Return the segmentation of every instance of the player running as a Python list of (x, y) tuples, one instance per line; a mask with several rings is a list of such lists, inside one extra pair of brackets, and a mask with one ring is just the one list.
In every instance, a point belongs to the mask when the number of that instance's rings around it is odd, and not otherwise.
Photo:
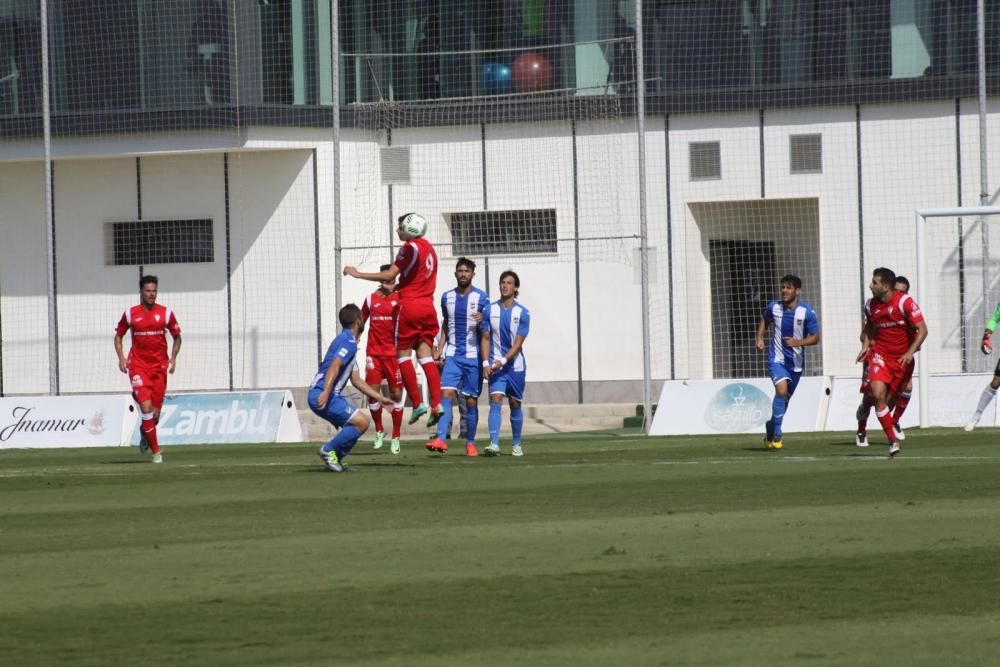
[[(856, 362), (866, 362), (877, 417), (890, 443), (889, 456), (893, 457), (900, 452), (900, 441), (895, 433), (892, 414), (888, 406), (889, 397), (899, 393), (913, 370), (906, 368), (912, 365), (914, 355), (926, 338), (928, 331), (920, 308), (910, 295), (893, 290), (896, 276), (892, 270), (882, 267), (875, 269), (870, 287), (872, 298), (866, 302), (865, 342)], [(917, 330), (913, 336), (908, 332), (910, 328)]]
[[(909, 403), (912, 393), (912, 378), (916, 364), (911, 364), (907, 366), (901, 385), (902, 389), (899, 393), (890, 397), (889, 404), (893, 411), (894, 434), (901, 443), (905, 439), (905, 434), (899, 423)], [(871, 394), (867, 365), (864, 363), (861, 386), (862, 400), (855, 415), (858, 421), (858, 428), (856, 436), (856, 446), (861, 447), (867, 447), (867, 423), (874, 400)], [(895, 277), (894, 287), (895, 291), (905, 294), (909, 293), (910, 283), (906, 277), (899, 275)], [(866, 344), (867, 331), (863, 326), (861, 336), (862, 345)], [(916, 335), (916, 330), (908, 327), (907, 332), (912, 343), (912, 337)], [(866, 309), (868, 304), (866, 300)]]
[[(163, 460), (157, 437), (156, 427), (164, 400), (167, 384), (167, 375), (175, 372), (177, 359), (181, 346), (181, 330), (172, 310), (156, 302), (158, 291), (158, 277), (147, 274), (140, 279), (140, 303), (124, 311), (116, 327), (114, 346), (118, 359), (120, 371), (130, 377), (133, 398), (140, 405), (141, 415), (140, 438), (140, 451), (144, 453), (148, 450), (152, 453), (152, 462), (159, 464)], [(127, 359), (123, 350), (123, 337), (130, 329), (132, 333), (131, 347)], [(168, 331), (172, 338), (172, 349), (168, 359), (166, 336)]]
[[(758, 350), (768, 349), (768, 372), (775, 388), (771, 417), (765, 424), (765, 443), (768, 450), (782, 450), (782, 422), (789, 403), (804, 370), (805, 358), (804, 347), (819, 344), (820, 338), (818, 318), (814, 309), (800, 298), (802, 282), (798, 276), (789, 274), (781, 278), (780, 300), (771, 300), (759, 318), (755, 343)], [(770, 344), (765, 346), (764, 335), (769, 325), (774, 328)]]
[(319, 448), (318, 454), (324, 462), (326, 470), (333, 472), (350, 471), (342, 463), (369, 425), (369, 417), (345, 399), (341, 394), (348, 381), (373, 402), (389, 405), (393, 403), (392, 399), (383, 396), (361, 379), (356, 361), (357, 339), (364, 329), (360, 308), (354, 304), (346, 304), (337, 314), (343, 330), (331, 343), (308, 390), (308, 403), (311, 410), (318, 416), (340, 429), (336, 436)]
[[(366, 297), (361, 309), (362, 325), (370, 320), (366, 350), (366, 369), (365, 382), (377, 390), (385, 379), (393, 405), (391, 412), (392, 430), (390, 445), (390, 453), (397, 456), (400, 452), (400, 442), (403, 413), (402, 382), (394, 343), (395, 319), (398, 297), (395, 293), (395, 281), (384, 281), (378, 289)], [(369, 402), (369, 409), (375, 426), (374, 449), (380, 449), (384, 442), (384, 431), (382, 421), (382, 402)], [(387, 271), (391, 265), (387, 264), (380, 267), (380, 271)]]
[(381, 283), (399, 279), (397, 289), (399, 298), (395, 340), (396, 353), (403, 383), (413, 407), (409, 423), (413, 424), (428, 411), (421, 397), (411, 357), (414, 350), (426, 377), (432, 412), (428, 420), (428, 427), (436, 424), (442, 413), (441, 403), (440, 373), (434, 362), (432, 350), (439, 328), (437, 316), (433, 301), (438, 265), (438, 260), (434, 247), (424, 238), (428, 223), (416, 213), (408, 213), (398, 217), (397, 235), (403, 243), (394, 262), (389, 269), (375, 273), (359, 272), (355, 266), (344, 266), (343, 275)]
[(506, 270), (500, 276), (499, 285), (501, 298), (489, 306), (486, 315), (486, 326), (482, 330), (481, 346), (482, 364), (485, 376), (489, 379), (490, 409), (488, 420), (490, 443), (483, 452), (490, 457), (500, 455), (499, 436), (502, 418), (502, 402), (506, 395), (510, 408), (510, 421), (513, 439), (512, 446), (512, 455), (518, 457), (523, 456), (521, 437), (523, 425), (523, 412), (522, 407), (526, 374), (526, 361), (522, 349), (530, 328), (530, 311), (516, 300), (519, 293), (520, 281), (518, 276), (513, 270)]
[(437, 425), (437, 437), (426, 445), (431, 451), (447, 451), (445, 440), (450, 429), (453, 402), (461, 400), (467, 405), (466, 428), (466, 455), (472, 457), (478, 456), (475, 439), (478, 422), (478, 399), (482, 384), (482, 369), (480, 365), (480, 346), (481, 332), (487, 327), (485, 314), (489, 303), (489, 298), (486, 292), (472, 285), (476, 266), (472, 260), (462, 257), (457, 260), (455, 274), (457, 286), (441, 296), (442, 328), (442, 345), (435, 349), (435, 360), (444, 355), (442, 378), (442, 403), (443, 415)]

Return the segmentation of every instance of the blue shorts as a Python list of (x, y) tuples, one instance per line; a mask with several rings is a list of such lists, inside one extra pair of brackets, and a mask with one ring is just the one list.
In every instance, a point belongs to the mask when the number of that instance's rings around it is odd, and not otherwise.
[(772, 362), (768, 364), (768, 372), (773, 384), (776, 385), (782, 381), (788, 381), (788, 394), (792, 396), (799, 382), (801, 376), (801, 372), (797, 372), (782, 364)]
[(489, 391), (491, 396), (495, 394), (502, 394), (519, 401), (523, 401), (526, 371), (515, 371), (506, 367), (504, 367), (499, 370), (492, 373), (489, 379)]
[(329, 400), (325, 409), (319, 409), (317, 405), (317, 401), (323, 389), (319, 387), (315, 387), (309, 391), (308, 398), (308, 405), (313, 412), (336, 427), (341, 429), (351, 418), (359, 410), (343, 397), (339, 395), (332, 395)]
[(479, 397), (481, 391), (482, 379), (482, 372), (481, 361), (477, 358), (455, 357), (446, 357), (441, 375), (441, 389), (452, 389), (465, 396)]

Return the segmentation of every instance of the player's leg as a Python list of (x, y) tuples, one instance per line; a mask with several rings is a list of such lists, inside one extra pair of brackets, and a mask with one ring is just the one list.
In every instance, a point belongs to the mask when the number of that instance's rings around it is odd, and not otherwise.
[(320, 388), (314, 388), (309, 395), (309, 406), (318, 415), (339, 429), (338, 433), (330, 440), (319, 448), (318, 454), (325, 464), (327, 470), (337, 472), (344, 470), (343, 461), (363, 432), (368, 429), (369, 419), (365, 413), (357, 409), (341, 396), (331, 396), (327, 405), (323, 408), (318, 407), (316, 400), (321, 392)]
[[(459, 400), (457, 405), (459, 414), (458, 433), (458, 439), (466, 439), (467, 443), (470, 440), (468, 436), (468, 406), (467, 402), (463, 400)], [(474, 435), (471, 439), (472, 440), (474, 440)]]
[(896, 438), (893, 426), (892, 414), (888, 404), (889, 397), (892, 392), (892, 384), (884, 381), (873, 378), (871, 385), (875, 403), (876, 416), (885, 433), (890, 444), (890, 456), (894, 456), (899, 450), (899, 444)]
[(894, 427), (894, 433), (897, 439), (901, 441), (905, 439), (905, 435), (899, 423), (910, 401), (912, 394), (912, 363), (910, 369), (907, 373), (903, 387), (894, 397), (893, 402), (893, 411), (892, 415)]
[(500, 454), (499, 443), (499, 436), (502, 419), (502, 405), (505, 394), (505, 390), (496, 387), (491, 378), (490, 395), (490, 409), (488, 417), (488, 428), (490, 443), (484, 450), (487, 455), (495, 456)]
[(964, 427), (966, 431), (971, 431), (975, 428), (983, 414), (994, 398), (1000, 386), (1000, 362), (998, 362), (994, 375), (989, 385), (985, 388), (980, 396), (976, 409), (969, 421)]
[[(382, 403), (375, 401), (369, 401), (368, 406), (372, 421), (375, 427), (375, 433), (373, 445), (374, 449), (379, 449), (383, 446), (384, 434), (382, 419)], [(383, 369), (378, 359), (370, 356), (366, 358), (366, 369), (365, 382), (374, 389), (379, 390), (384, 377)]]
[(478, 399), (482, 384), (482, 369), (477, 359), (472, 359), (462, 364), (463, 371), (459, 391), (460, 420), (462, 418), (461, 435), (466, 441), (466, 453), (470, 456), (477, 455), (475, 445), (476, 433), (478, 425)]
[(775, 389), (775, 394), (772, 400), (772, 411), (770, 419), (765, 424), (765, 441), (768, 449), (782, 449), (782, 424), (790, 393), (789, 389), (793, 374), (782, 364), (770, 363), (768, 369), (770, 377)]
[(861, 386), (859, 390), (862, 396), (861, 401), (856, 412), (856, 417), (858, 424), (856, 435), (856, 445), (860, 447), (868, 447), (867, 434), (867, 425), (870, 413), (875, 401), (871, 393), (870, 383), (868, 375), (868, 364), (866, 360), (863, 365)]
[[(433, 336), (429, 339), (423, 339), (417, 345), (416, 349), (418, 361), (424, 373), (427, 383), (429, 400), (431, 407), (431, 414), (428, 419), (428, 427), (434, 427), (445, 411), (442, 405), (442, 382), (440, 370), (433, 358), (432, 344)], [(436, 315), (434, 329), (437, 329)]]
[[(133, 395), (140, 407), (141, 420), (140, 425), (140, 436), (147, 446), (152, 455), (154, 464), (163, 462), (158, 441), (156, 427), (156, 407), (153, 402), (157, 394), (155, 380), (150, 373), (130, 369), (129, 375), (132, 379)], [(164, 385), (163, 392), (159, 394), (161, 406), (165, 390)]]
[(510, 371), (507, 386), (507, 394), (510, 411), (510, 421), (512, 433), (512, 456), (523, 456), (523, 451), (521, 439), (524, 420), (522, 404), (523, 400), (525, 381), (525, 371)]
[(389, 396), (394, 402), (391, 412), (392, 430), (390, 445), (390, 454), (400, 454), (400, 442), (404, 403), (403, 400), (403, 387), (401, 375), (395, 359), (391, 359), (386, 361), (392, 364), (388, 368), (387, 380), (389, 388)]
[[(436, 418), (437, 434), (435, 438), (424, 445), (428, 450), (434, 452), (446, 452), (448, 448), (446, 442), (451, 425), (452, 413), (452, 406), (457, 397), (457, 390), (460, 385), (461, 377), (461, 369), (455, 357), (448, 357), (445, 361), (443, 370), (439, 380), (442, 396), (439, 400), (440, 407), (442, 411)], [(428, 426), (432, 425), (433, 416), (428, 421)]]
[(478, 426), (478, 395), (466, 395), (460, 404), (464, 403), (466, 407), (465, 424), (465, 435), (467, 446), (471, 445), (475, 448), (475, 442)]
[(422, 416), (427, 413), (427, 409), (424, 405), (412, 359), (413, 351), (419, 339), (419, 330), (415, 325), (410, 312), (412, 308), (409, 302), (400, 303), (396, 317), (395, 332), (395, 343), (397, 354), (397, 360), (403, 384), (411, 402), (412, 410), (409, 423), (413, 424)]

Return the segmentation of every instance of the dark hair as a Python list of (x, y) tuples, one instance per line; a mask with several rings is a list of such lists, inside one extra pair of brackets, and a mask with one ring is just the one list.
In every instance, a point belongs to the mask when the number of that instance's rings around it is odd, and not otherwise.
[(404, 221), (408, 216), (413, 214), (412, 212), (408, 212), (398, 216), (397, 221), (397, 226), (402, 225)]
[(896, 279), (896, 275), (891, 269), (884, 267), (879, 267), (874, 270), (872, 275), (879, 278), (884, 285), (893, 286)]
[(158, 277), (154, 275), (145, 275), (141, 277), (139, 282), (140, 290), (142, 290), (146, 284), (150, 283), (154, 284), (158, 286)]
[(910, 288), (910, 282), (906, 277), (898, 274), (895, 278), (894, 283), (902, 283), (905, 287), (904, 292), (908, 292)]
[(384, 264), (379, 267), (380, 272), (383, 272), (388, 270), (391, 268), (392, 264)]
[(801, 279), (797, 276), (793, 274), (787, 274), (781, 278), (781, 284), (789, 283), (793, 285), (796, 289), (801, 289), (802, 285)]
[(456, 271), (464, 265), (468, 268), (473, 272), (475, 272), (476, 268), (475, 262), (468, 258), (464, 257), (460, 257), (456, 263)]
[(342, 307), (338, 313), (339, 321), (344, 329), (352, 327), (355, 323), (361, 319), (361, 309), (356, 305), (351, 303)]
[(518, 296), (519, 292), (520, 282), (519, 276), (512, 270), (508, 269), (500, 274), (499, 281), (498, 285), (502, 283), (506, 277), (512, 277), (515, 285), (515, 289), (514, 296)]

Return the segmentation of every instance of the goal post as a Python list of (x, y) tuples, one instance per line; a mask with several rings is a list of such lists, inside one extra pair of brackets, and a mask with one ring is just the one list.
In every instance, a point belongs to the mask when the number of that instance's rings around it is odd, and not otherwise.
[[(956, 324), (960, 364), (957, 368), (940, 367), (942, 371), (970, 372), (970, 360), (964, 353), (967, 348), (964, 340), (966, 327), (969, 323), (966, 300), (968, 274), (977, 269), (967, 267), (971, 265), (981, 270), (981, 297), (985, 310), (990, 292), (991, 261), (988, 226), (980, 223), (979, 250), (972, 252), (976, 244), (968, 232), (987, 217), (1000, 216), (1000, 206), (977, 206), (970, 207), (921, 208), (915, 210), (916, 242), (916, 297), (926, 314), (934, 297), (939, 295), (944, 302), (950, 298), (945, 295), (950, 283), (944, 278), (947, 273), (958, 273), (960, 298), (951, 294), (952, 301), (957, 298), (960, 308)], [(930, 375), (936, 360), (923, 357), (918, 369), (919, 423), (921, 429), (930, 426)], [(928, 232), (928, 221), (938, 221), (949, 218), (958, 220), (957, 241), (952, 237), (937, 245), (933, 244), (934, 232)], [(938, 294), (933, 291), (928, 277), (932, 272), (931, 265), (939, 256), (942, 260), (939, 279), (934, 282), (940, 289)], [(947, 331), (950, 323), (946, 316), (938, 317), (943, 331)], [(978, 255), (979, 262), (970, 262), (969, 257)], [(971, 220), (968, 231), (964, 225), (964, 220)]]

